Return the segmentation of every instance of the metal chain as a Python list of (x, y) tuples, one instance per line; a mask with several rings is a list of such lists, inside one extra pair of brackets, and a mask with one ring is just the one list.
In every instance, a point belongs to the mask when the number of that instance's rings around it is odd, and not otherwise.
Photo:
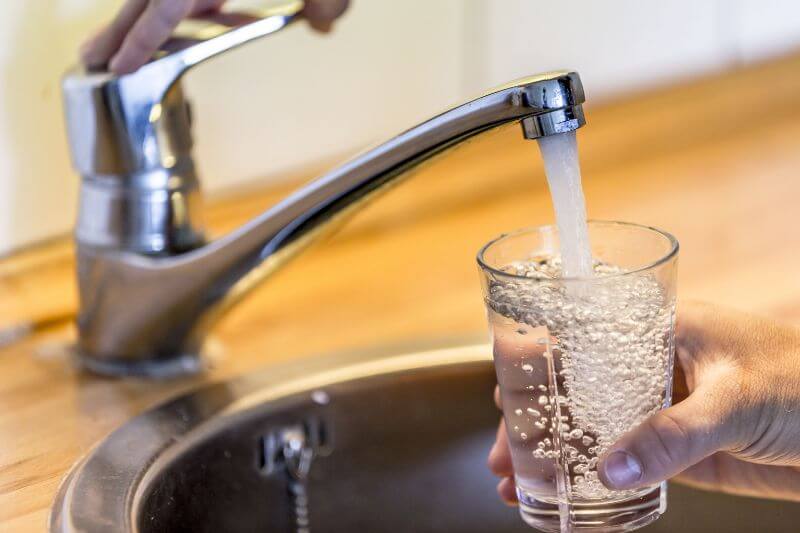
[(306, 482), (314, 454), (313, 448), (307, 444), (304, 431), (295, 429), (287, 429), (283, 435), (284, 446), (283, 453), (285, 462), (289, 476), (288, 489), (293, 526), (293, 530), (297, 533), (310, 533), (310, 520), (308, 506), (307, 486)]

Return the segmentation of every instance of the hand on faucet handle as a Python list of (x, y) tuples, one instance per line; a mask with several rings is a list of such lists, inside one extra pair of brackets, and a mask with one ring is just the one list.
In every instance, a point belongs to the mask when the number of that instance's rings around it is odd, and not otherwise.
[[(161, 45), (167, 40), (178, 23), (184, 18), (219, 9), (226, 0), (127, 0), (113, 21), (100, 30), (94, 37), (85, 42), (81, 49), (81, 57), (84, 64), (91, 68), (106, 67), (112, 72), (119, 75), (133, 72), (147, 62)], [(343, 14), (349, 4), (349, 0), (306, 0), (303, 14), (313, 28), (323, 32), (329, 31), (334, 20)]]

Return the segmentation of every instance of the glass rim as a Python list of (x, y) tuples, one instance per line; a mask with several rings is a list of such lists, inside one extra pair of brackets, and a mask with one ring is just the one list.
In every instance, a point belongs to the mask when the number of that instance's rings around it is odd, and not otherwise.
[(565, 282), (585, 282), (610, 279), (636, 274), (655, 268), (669, 261), (677, 255), (680, 247), (677, 239), (670, 233), (651, 226), (630, 222), (622, 221), (589, 219), (586, 223), (590, 226), (604, 225), (609, 226), (620, 226), (653, 232), (667, 239), (671, 248), (666, 254), (653, 261), (633, 270), (605, 275), (598, 277), (585, 277), (575, 276), (550, 279), (533, 278), (528, 276), (506, 272), (489, 265), (484, 256), (490, 247), (508, 238), (541, 230), (546, 228), (555, 230), (557, 235), (558, 227), (554, 224), (548, 224), (526, 227), (502, 234), (490, 240), (479, 249), (476, 259), (480, 268), (496, 276), (519, 280), (527, 280), (533, 282), (551, 282), (556, 281)]

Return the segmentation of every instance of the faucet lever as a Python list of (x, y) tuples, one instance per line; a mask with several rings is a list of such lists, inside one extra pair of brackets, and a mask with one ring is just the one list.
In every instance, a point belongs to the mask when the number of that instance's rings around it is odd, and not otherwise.
[[(81, 203), (75, 232), (77, 240), (84, 245), (100, 249), (122, 250), (151, 255), (180, 253), (196, 248), (205, 242), (199, 211), (200, 190), (192, 156), (191, 115), (181, 87), (181, 76), (190, 68), (205, 60), (260, 37), (275, 33), (300, 17), (304, 4), (301, 0), (284, 0), (279, 3), (271, 2), (247, 12), (222, 12), (184, 21), (153, 59), (135, 72), (120, 76), (107, 72), (87, 72), (80, 68), (68, 72), (62, 82), (66, 125), (73, 165), (82, 176)], [(98, 218), (98, 210), (111, 216)]]
[(285, 0), (279, 3), (264, 1), (245, 10), (229, 11), (224, 4), (220, 11), (185, 19), (180, 22), (167, 42), (162, 45), (152, 62), (174, 59), (188, 68), (214, 56), (255, 39), (271, 34), (285, 27), (292, 22), (298, 19), (305, 3), (300, 0)]

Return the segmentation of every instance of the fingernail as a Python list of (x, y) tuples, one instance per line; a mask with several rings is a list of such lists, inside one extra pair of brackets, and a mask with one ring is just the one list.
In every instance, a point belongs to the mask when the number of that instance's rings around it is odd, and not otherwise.
[(118, 54), (114, 56), (109, 64), (109, 70), (114, 73), (118, 75), (122, 75), (131, 73), (135, 71), (137, 68)]
[(115, 55), (111, 60), (109, 63), (109, 70), (118, 74), (120, 73), (121, 61), (118, 55)]
[(79, 50), (79, 53), (82, 60), (88, 66), (97, 66), (98, 63), (105, 62), (107, 58), (103, 57), (103, 48), (100, 44), (104, 31), (101, 29), (96, 32), (89, 38), (84, 41)]
[(324, 34), (331, 33), (333, 25), (331, 21), (323, 21), (319, 20), (312, 23), (312, 27), (317, 31)]
[(607, 481), (616, 489), (627, 488), (635, 484), (642, 478), (643, 472), (643, 468), (639, 460), (629, 453), (622, 451), (616, 451), (607, 456), (603, 464), (603, 468)]
[(497, 485), (497, 491), (502, 500), (507, 506), (514, 507), (518, 506), (518, 501), (516, 497), (516, 487), (513, 478), (507, 478), (502, 479)]
[(92, 67), (96, 66), (97, 62), (96, 54), (93, 45), (93, 41), (87, 41), (80, 47), (79, 52), (79, 56), (82, 62), (88, 67)]

